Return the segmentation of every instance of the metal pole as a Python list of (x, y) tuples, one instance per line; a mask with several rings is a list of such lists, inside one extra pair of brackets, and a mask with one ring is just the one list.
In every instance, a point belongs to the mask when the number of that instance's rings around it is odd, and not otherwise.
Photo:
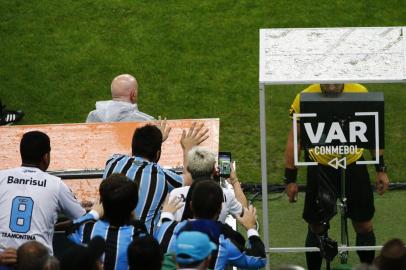
[[(269, 252), (272, 253), (293, 253), (312, 252), (320, 252), (319, 248), (317, 247), (276, 247), (274, 248), (269, 248)], [(381, 250), (383, 246), (339, 246), (338, 249), (341, 252), (356, 251), (360, 251), (360, 250), (364, 251), (377, 250)]]
[[(346, 187), (346, 167), (347, 163), (345, 160), (345, 168), (341, 167), (340, 168), (340, 179), (341, 185), (340, 200), (340, 204), (341, 232), (341, 244), (345, 247), (349, 245), (348, 240), (347, 214), (347, 208)], [(343, 250), (345, 251), (340, 251), (340, 258), (341, 264), (347, 264), (348, 258), (348, 251)], [(340, 120), (340, 124), (342, 129), (344, 128), (345, 120)], [(341, 155), (340, 159), (342, 159), (344, 155)]]
[[(342, 168), (340, 169), (341, 193), (340, 203), (341, 207), (341, 216), (340, 214), (341, 220), (341, 243), (344, 247), (348, 246), (348, 242), (347, 219), (346, 214), (347, 216), (347, 199), (345, 193), (346, 186), (345, 179), (345, 173), (346, 169)], [(346, 264), (348, 259), (348, 251), (341, 251), (340, 257), (341, 259), (341, 264)]]
[[(61, 178), (65, 180), (76, 179), (100, 179), (103, 177), (104, 169), (85, 169), (81, 170), (72, 170), (52, 171), (47, 171), (49, 174), (54, 175)], [(183, 172), (184, 171), (180, 168), (173, 168), (172, 171), (178, 174), (182, 174)]]
[(85, 170), (87, 169), (83, 170), (77, 170), (57, 171), (47, 171), (49, 174), (54, 175), (61, 178), (65, 180), (72, 179), (98, 179), (102, 178), (104, 171), (103, 169), (91, 169)]
[(261, 83), (260, 82), (259, 86), (260, 124), (261, 151), (261, 168), (262, 190), (262, 208), (263, 216), (262, 214), (263, 224), (263, 239), (267, 253), (268, 261), (266, 268), (268, 270), (270, 269), (269, 258), (269, 226), (268, 213), (269, 215), (268, 206), (268, 196), (267, 165), (267, 156), (266, 149), (267, 151), (266, 142), (266, 126), (265, 95), (265, 84)]

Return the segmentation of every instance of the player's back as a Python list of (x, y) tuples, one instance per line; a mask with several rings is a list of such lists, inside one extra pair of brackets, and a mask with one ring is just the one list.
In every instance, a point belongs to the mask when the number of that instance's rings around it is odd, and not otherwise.
[(0, 250), (9, 247), (18, 247), (23, 243), (30, 240), (35, 240), (41, 242), (52, 252), (52, 240), (54, 229), (54, 225), (57, 219), (57, 214), (61, 211), (68, 215), (69, 218), (75, 218), (85, 213), (83, 210), (70, 192), (68, 187), (64, 184), (60, 178), (51, 175), (35, 167), (20, 167), (16, 168), (0, 171)]
[(182, 176), (178, 175), (174, 172), (163, 168), (158, 164), (150, 161), (141, 157), (135, 157), (119, 154), (115, 154), (107, 161), (103, 177), (104, 180), (108, 178), (111, 174), (122, 174), (139, 184), (139, 199), (135, 211), (135, 217), (139, 220), (143, 221), (149, 232), (152, 233), (154, 228), (158, 222), (160, 215), (160, 208), (167, 194), (175, 188), (182, 186), (183, 180)]

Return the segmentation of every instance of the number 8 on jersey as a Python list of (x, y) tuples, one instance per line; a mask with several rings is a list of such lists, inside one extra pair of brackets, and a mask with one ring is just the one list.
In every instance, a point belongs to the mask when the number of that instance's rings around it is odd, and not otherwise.
[(31, 224), (31, 218), (33, 209), (34, 201), (29, 197), (18, 196), (13, 199), (9, 227), (13, 232), (20, 233), (26, 233), (30, 230)]

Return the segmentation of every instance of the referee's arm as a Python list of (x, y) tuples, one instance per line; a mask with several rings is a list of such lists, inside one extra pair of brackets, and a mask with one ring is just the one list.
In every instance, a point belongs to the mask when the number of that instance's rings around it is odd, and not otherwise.
[[(287, 195), (289, 199), (289, 202), (296, 202), (298, 193), (298, 187), (296, 183), (297, 169), (294, 163), (294, 135), (293, 124), (289, 132), (288, 137), (286, 144), (285, 151), (285, 175), (284, 180), (287, 185), (286, 190)], [(301, 151), (300, 143), (298, 143), (297, 148), (297, 152), (300, 158), (300, 149)], [(297, 129), (297, 138), (300, 138), (300, 128), (298, 124)]]
[[(288, 134), (288, 138), (286, 143), (285, 152), (285, 168), (295, 169), (296, 168), (294, 162), (294, 133), (293, 126), (292, 126)], [(297, 129), (297, 138), (300, 138), (300, 127), (298, 124)], [(297, 152), (300, 158), (300, 154), (301, 148), (300, 143), (298, 143), (297, 148), (298, 146), (298, 150)]]
[[(379, 153), (379, 164), (375, 164), (376, 176), (376, 190), (379, 195), (383, 195), (385, 193), (389, 186), (389, 179), (387, 175), (387, 169), (383, 156), (384, 150), (380, 148)], [(372, 156), (374, 159), (376, 158), (375, 149), (371, 149), (370, 151)]]

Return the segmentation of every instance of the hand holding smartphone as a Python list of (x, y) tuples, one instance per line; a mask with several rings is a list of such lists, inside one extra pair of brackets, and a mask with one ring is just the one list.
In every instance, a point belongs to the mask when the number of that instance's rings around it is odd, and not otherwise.
[(231, 152), (219, 152), (218, 158), (219, 176), (225, 178), (229, 178), (231, 173)]

